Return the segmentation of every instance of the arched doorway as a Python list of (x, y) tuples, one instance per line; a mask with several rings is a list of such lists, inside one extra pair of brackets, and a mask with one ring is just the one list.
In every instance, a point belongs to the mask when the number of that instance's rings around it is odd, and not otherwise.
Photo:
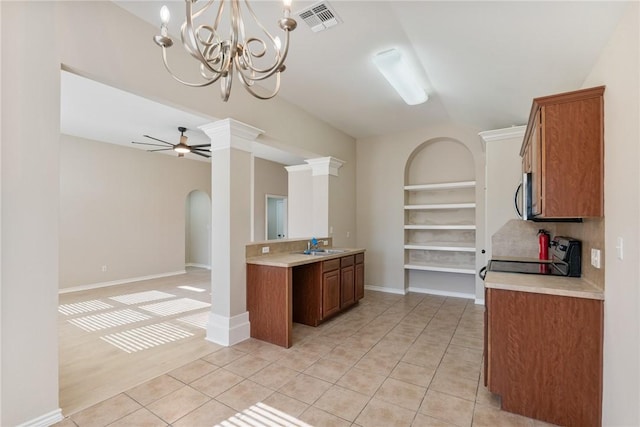
[(209, 196), (206, 192), (199, 190), (195, 190), (190, 192), (187, 196), (185, 205), (186, 209), (185, 220), (185, 266), (190, 267), (211, 268), (211, 200)]

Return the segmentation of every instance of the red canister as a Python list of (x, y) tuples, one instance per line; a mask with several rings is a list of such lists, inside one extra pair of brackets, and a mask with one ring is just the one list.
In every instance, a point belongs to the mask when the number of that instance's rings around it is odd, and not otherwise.
[[(550, 236), (548, 232), (543, 229), (538, 230), (539, 250), (539, 259), (542, 260), (547, 261), (549, 257), (548, 250), (549, 250)], [(549, 266), (546, 264), (540, 264), (540, 273), (545, 274), (549, 274)]]

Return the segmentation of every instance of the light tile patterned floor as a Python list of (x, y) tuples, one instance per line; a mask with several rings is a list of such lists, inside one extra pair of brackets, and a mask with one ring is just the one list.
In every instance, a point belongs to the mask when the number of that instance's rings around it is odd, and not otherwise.
[(382, 427), (405, 426), (544, 426), (548, 424), (501, 411), (498, 398), (490, 394), (482, 385), (481, 372), (482, 358), (483, 308), (467, 300), (415, 294), (403, 296), (368, 291), (359, 305), (317, 328), (295, 324), (294, 329), (294, 345), (288, 350), (252, 339), (228, 348), (223, 348), (66, 418), (59, 426), (185, 426), (189, 427), (212, 426), (237, 416), (241, 412), (261, 402), (307, 424), (320, 427), (327, 426)]

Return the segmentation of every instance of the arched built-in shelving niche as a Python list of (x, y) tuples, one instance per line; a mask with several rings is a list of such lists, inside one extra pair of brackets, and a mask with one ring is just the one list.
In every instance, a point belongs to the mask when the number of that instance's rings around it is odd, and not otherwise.
[(405, 165), (405, 185), (404, 224), (405, 242), (404, 249), (405, 289), (410, 291), (471, 298), (475, 298), (476, 202), (475, 164), (472, 153), (463, 143), (451, 138), (439, 138), (424, 142), (413, 151)]

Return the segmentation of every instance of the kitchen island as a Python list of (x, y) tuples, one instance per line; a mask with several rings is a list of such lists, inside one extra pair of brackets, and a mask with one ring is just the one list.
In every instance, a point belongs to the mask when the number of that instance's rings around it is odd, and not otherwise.
[(292, 344), (292, 334), (293, 322), (315, 326), (355, 304), (364, 296), (364, 249), (342, 248), (338, 249), (327, 247), (328, 251), (315, 254), (305, 254), (300, 250), (274, 253), (270, 255), (254, 256), (247, 257), (247, 309), (249, 313), (251, 337), (289, 348)]
[(485, 384), (490, 392), (501, 396), (502, 409), (555, 424), (567, 426), (601, 426), (602, 402), (602, 371), (604, 294), (601, 288), (582, 278), (576, 278), (528, 274), (488, 272), (485, 278)]

